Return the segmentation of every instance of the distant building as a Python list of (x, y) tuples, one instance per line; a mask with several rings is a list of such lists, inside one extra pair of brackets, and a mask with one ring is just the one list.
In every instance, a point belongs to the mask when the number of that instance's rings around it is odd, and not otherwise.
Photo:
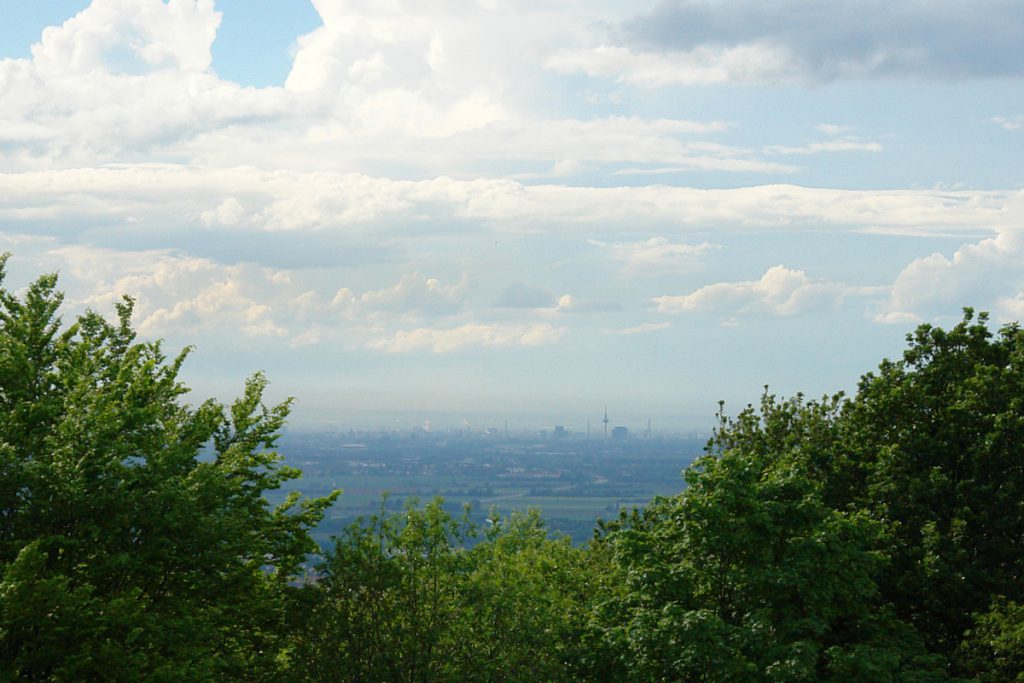
[(617, 426), (612, 429), (611, 436), (612, 440), (625, 440), (628, 436), (628, 428), (624, 426)]
[(554, 428), (554, 432), (553, 434), (554, 438), (563, 438), (567, 436), (567, 432), (564, 426), (560, 425), (556, 425)]

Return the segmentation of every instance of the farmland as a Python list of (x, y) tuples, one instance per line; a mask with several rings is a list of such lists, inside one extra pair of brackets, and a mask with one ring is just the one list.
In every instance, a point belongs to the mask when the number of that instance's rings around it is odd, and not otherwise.
[(314, 497), (338, 488), (344, 492), (316, 532), (322, 544), (354, 519), (386, 509), (398, 510), (411, 499), (423, 502), (441, 496), (449, 509), (460, 515), (465, 508), (478, 523), (494, 513), (504, 516), (514, 510), (539, 509), (553, 532), (570, 535), (576, 543), (590, 538), (596, 519), (616, 517), (619, 509), (643, 505), (656, 495), (671, 495), (682, 490), (681, 472), (702, 450), (707, 438), (695, 436), (645, 436), (616, 440), (567, 434), (432, 433), (420, 430), (409, 432), (288, 433), (279, 444), (287, 463), (302, 470), (303, 476), (288, 486)]

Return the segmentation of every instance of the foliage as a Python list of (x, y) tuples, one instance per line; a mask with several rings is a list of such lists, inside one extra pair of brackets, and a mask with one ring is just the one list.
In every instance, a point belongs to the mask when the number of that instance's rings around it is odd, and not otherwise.
[(90, 311), (64, 330), (57, 312), (62, 300), (53, 274), (32, 282), (22, 298), (0, 289), (0, 644), (2, 677), (30, 680), (184, 680), (220, 680), (224, 678), (272, 678), (282, 663), (285, 607), (302, 560), (316, 548), (307, 532), (334, 497), (305, 501), (293, 496), (277, 509), (269, 510), (263, 495), (299, 473), (282, 465), (272, 446), (288, 412), (288, 402), (268, 409), (260, 401), (267, 382), (260, 374), (247, 381), (244, 394), (228, 408), (210, 400), (194, 408), (180, 402), (187, 390), (177, 379), (186, 351), (168, 362), (158, 343), (138, 343), (130, 326), (131, 300), (118, 304), (116, 324)]
[(820, 436), (831, 434), (838, 400), (805, 403), (800, 397), (780, 403), (766, 393), (758, 412), (750, 407), (732, 421), (723, 420), (707, 455), (686, 472), (688, 488), (677, 497), (656, 499), (645, 511), (623, 516), (602, 540), (613, 548), (626, 589), (603, 609), (607, 637), (617, 648), (626, 680), (773, 681), (893, 681), (942, 680), (942, 675), (911, 629), (897, 619), (880, 599), (876, 579), (884, 567), (884, 558), (873, 550), (883, 529), (864, 513), (833, 510), (824, 503), (825, 483), (814, 473), (822, 458)]
[(977, 615), (972, 629), (967, 632), (967, 636), (959, 651), (961, 668), (973, 679), (985, 683), (997, 683), (1013, 681), (1024, 681), (1024, 605), (1008, 601), (1000, 595), (987, 613)]
[(963, 321), (948, 331), (922, 324), (908, 339), (909, 347), (900, 362), (883, 361), (876, 374), (866, 374), (844, 417), (847, 423), (846, 461), (861, 483), (853, 488), (846, 504), (869, 510), (873, 517), (886, 523), (888, 535), (885, 551), (893, 563), (882, 584), (899, 613), (921, 633), (932, 650), (951, 656), (975, 614), (987, 611), (994, 595), (1021, 602), (1024, 598), (1024, 466), (1024, 332), (1016, 325), (1008, 325), (995, 334), (988, 329), (986, 316), (966, 309)]
[[(577, 680), (572, 676), (578, 652), (575, 644), (583, 630), (588, 577), (585, 554), (564, 539), (550, 539), (537, 513), (517, 514), (506, 520), (492, 518), (485, 533), (464, 517), (452, 518), (439, 498), (420, 509), (412, 501), (400, 515), (381, 513), (353, 524), (338, 539), (321, 568), (309, 621), (297, 644), (297, 659), (307, 680), (400, 681), (474, 680), (495, 681)], [(469, 540), (479, 541), (467, 549)]]
[(614, 646), (624, 676), (636, 679), (760, 680), (934, 680), (950, 673), (1004, 680), (1017, 675), (1021, 656), (1019, 604), (1024, 600), (1024, 460), (1024, 335), (1016, 324), (991, 333), (985, 317), (966, 308), (963, 321), (948, 331), (924, 325), (908, 336), (909, 347), (900, 361), (886, 361), (862, 378), (856, 395), (780, 401), (766, 393), (758, 409), (748, 408), (734, 420), (723, 419), (706, 456), (685, 473), (689, 488), (676, 498), (656, 500), (645, 512), (627, 515), (611, 526), (601, 542), (613, 550), (625, 588), (604, 603), (599, 614), (606, 642)]

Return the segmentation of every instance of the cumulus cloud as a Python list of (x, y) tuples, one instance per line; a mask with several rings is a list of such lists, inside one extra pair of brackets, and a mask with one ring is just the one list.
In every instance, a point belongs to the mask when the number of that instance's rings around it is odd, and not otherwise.
[(998, 298), (996, 310), (1006, 319), (1012, 321), (1020, 322), (1024, 321), (1024, 289), (1011, 296)]
[(894, 323), (923, 320), (957, 311), (962, 307), (969, 306), (992, 311), (1005, 317), (1020, 317), (1016, 297), (1006, 295), (1010, 292), (1020, 292), (1024, 285), (1024, 238), (1020, 231), (1002, 231), (994, 237), (962, 246), (949, 257), (939, 252), (914, 260), (903, 269), (896, 278), (884, 307), (876, 316), (877, 322)]
[[(448, 136), (458, 131), (476, 129), (509, 117), (498, 88), (489, 87), (488, 67), (500, 68), (505, 49), (493, 43), (479, 27), (501, 20), (500, 13), (486, 11), (475, 3), (463, 2), (449, 6), (428, 4), (410, 5), (341, 0), (313, 0), (324, 25), (299, 39), (296, 57), (284, 87), (291, 92), (307, 94), (331, 110), (330, 122), (321, 131), (390, 131), (420, 137)], [(514, 31), (515, 21), (508, 25)]]
[(185, 336), (208, 330), (240, 330), (244, 335), (288, 338), (293, 346), (306, 346), (329, 341), (361, 345), (369, 334), (379, 334), (382, 329), (396, 329), (412, 320), (447, 318), (463, 311), (465, 282), (446, 284), (416, 272), (403, 274), (394, 285), (355, 293), (347, 287), (331, 288), (332, 278), (315, 278), (311, 289), (305, 278), (295, 277), (290, 271), (243, 262), (227, 264), (173, 250), (125, 251), (84, 246), (49, 246), (47, 253), (50, 268), (60, 271), (74, 295), (67, 302), (75, 311), (88, 307), (105, 312), (113, 310), (113, 304), (126, 294), (136, 299), (135, 322), (140, 332), (153, 336)]
[(77, 284), (78, 296), (68, 303), (109, 311), (114, 303), (125, 294), (136, 299), (136, 326), (141, 333), (155, 336), (213, 328), (234, 328), (249, 336), (286, 336), (289, 331), (276, 319), (274, 307), (267, 304), (287, 295), (288, 278), (284, 273), (251, 264), (222, 265), (208, 259), (159, 250), (127, 252), (76, 246), (55, 248), (50, 252), (64, 263), (62, 271)]
[(611, 75), (642, 85), (664, 85), (669, 83), (787, 81), (819, 83), (842, 79), (894, 78), (958, 79), (980, 77), (1024, 77), (1024, 64), (1017, 49), (1024, 38), (1024, 19), (1012, 0), (989, 2), (981, 12), (975, 5), (949, 0), (924, 4), (910, 0), (865, 2), (854, 0), (815, 4), (794, 0), (766, 3), (750, 0), (715, 4), (696, 0), (662, 0), (652, 11), (625, 23), (613, 37), (613, 45), (559, 56), (553, 66), (566, 70), (572, 68), (594, 74)]
[[(573, 119), (533, 117), (509, 93), (523, 91), (522, 43), (531, 44), (538, 60), (561, 37), (558, 21), (566, 10), (558, 7), (485, 7), (478, 3), (405, 5), (318, 0), (314, 4), (324, 24), (300, 39), (286, 87), (246, 88), (219, 78), (211, 68), (211, 49), (221, 17), (212, 1), (98, 0), (62, 25), (47, 28), (30, 59), (0, 61), (0, 159), (9, 167), (33, 168), (180, 159), (203, 165), (363, 171), (377, 164), (406, 164), (436, 173), (476, 167), (483, 159), (533, 161), (536, 173), (552, 169), (555, 176), (578, 172), (585, 163), (654, 163), (731, 172), (785, 173), (794, 169), (722, 146), (712, 151), (690, 140), (727, 131), (729, 123), (618, 116)], [(496, 43), (489, 37), (498, 32), (521, 37)]]
[(359, 298), (346, 296), (347, 289), (340, 290), (334, 297), (335, 302), (344, 301), (350, 310), (356, 307), (364, 312), (380, 312), (399, 313), (414, 312), (431, 315), (445, 315), (458, 312), (462, 308), (463, 300), (464, 281), (454, 285), (444, 285), (437, 279), (416, 272), (403, 275), (397, 284), (383, 289), (366, 291)]
[(810, 279), (805, 272), (778, 265), (768, 269), (760, 279), (754, 281), (724, 282), (707, 285), (685, 295), (664, 295), (652, 299), (661, 313), (714, 312), (726, 314), (765, 313), (776, 315), (792, 315), (818, 309), (836, 307), (848, 289), (836, 283)]
[(228, 197), (214, 209), (204, 211), (200, 214), (200, 218), (203, 223), (208, 226), (215, 225), (221, 225), (230, 226), (238, 224), (246, 214), (242, 205), (235, 197)]
[(221, 81), (210, 70), (210, 48), (221, 18), (211, 0), (95, 0), (87, 8), (61, 25), (47, 28), (32, 49), (32, 59), (0, 59), (0, 121), (10, 122), (2, 137), (18, 145), (19, 156), (8, 155), (8, 161), (19, 158), (28, 163), (71, 164), (98, 159), (106, 161), (133, 158), (204, 129), (276, 117), (289, 109), (280, 89), (256, 90)]
[(563, 330), (547, 324), (527, 325), (515, 325), (472, 323), (453, 328), (442, 329), (426, 328), (399, 331), (391, 336), (379, 338), (369, 343), (367, 347), (391, 353), (406, 353), (418, 351), (429, 351), (435, 353), (450, 353), (469, 347), (504, 347), (523, 346), (532, 347), (555, 343), (563, 335)]

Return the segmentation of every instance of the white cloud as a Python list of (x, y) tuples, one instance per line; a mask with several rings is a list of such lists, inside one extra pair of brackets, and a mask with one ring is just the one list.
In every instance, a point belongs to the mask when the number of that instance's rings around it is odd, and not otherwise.
[[(96, 164), (185, 159), (195, 165), (359, 171), (399, 163), (424, 169), (423, 175), (477, 168), (485, 160), (525, 160), (536, 164), (533, 174), (552, 169), (555, 176), (577, 173), (586, 163), (671, 165), (677, 168), (733, 172), (788, 173), (796, 169), (722, 146), (712, 149), (683, 138), (718, 134), (730, 128), (726, 121), (696, 121), (617, 116), (582, 120), (534, 118), (512, 95), (530, 87), (531, 76), (523, 73), (524, 43), (538, 60), (564, 36), (558, 22), (573, 10), (555, 6), (483, 8), (472, 2), (457, 8), (427, 3), (415, 6), (323, 0), (314, 3), (325, 24), (301, 38), (285, 88), (247, 88), (219, 79), (210, 67), (210, 50), (221, 18), (212, 1), (98, 0), (62, 26), (48, 28), (30, 60), (0, 60), (0, 139), (9, 143), (0, 155), (8, 168), (82, 167)], [(495, 33), (519, 36), (521, 40), (492, 41)]]
[(211, 283), (192, 297), (177, 302), (165, 308), (157, 308), (138, 323), (137, 329), (144, 334), (159, 334), (173, 330), (177, 332), (193, 330), (209, 325), (215, 321), (221, 326), (234, 325), (248, 336), (287, 336), (288, 331), (273, 320), (271, 307), (258, 303), (244, 294), (239, 283), (230, 279)]
[(911, 313), (894, 311), (877, 314), (874, 318), (875, 322), (887, 324), (897, 324), (903, 326), (923, 322), (920, 317)]
[(203, 223), (208, 226), (215, 225), (219, 225), (230, 226), (238, 224), (246, 214), (242, 205), (235, 197), (227, 197), (216, 209), (208, 210), (201, 213), (200, 218)]
[(556, 176), (566, 176), (576, 174), (584, 170), (585, 166), (583, 163), (575, 159), (562, 159), (555, 162), (551, 171), (551, 175)]
[(236, 329), (249, 336), (286, 336), (288, 332), (275, 313), (273, 304), (288, 296), (278, 272), (250, 264), (222, 265), (209, 260), (161, 250), (127, 252), (87, 247), (57, 247), (49, 253), (62, 261), (61, 273), (75, 283), (75, 296), (67, 303), (76, 307), (86, 306), (106, 312), (113, 310), (113, 303), (126, 294), (136, 299), (135, 323), (142, 334), (161, 336), (171, 333), (193, 333), (199, 330), (218, 328)]
[(817, 125), (815, 128), (820, 132), (829, 136), (836, 136), (850, 133), (852, 129), (850, 126), (844, 125), (823, 123)]
[(51, 246), (47, 251), (48, 269), (59, 270), (72, 295), (67, 303), (75, 311), (89, 307), (109, 314), (124, 294), (136, 298), (135, 323), (139, 332), (154, 337), (187, 337), (203, 331), (240, 332), (248, 336), (288, 337), (292, 346), (305, 346), (322, 343), (362, 344), (370, 334), (426, 318), (446, 318), (462, 312), (465, 281), (450, 286), (416, 272), (405, 274), (393, 285), (356, 294), (347, 288), (332, 288), (332, 278), (317, 277), (311, 290), (305, 281), (284, 270), (247, 263), (224, 264), (208, 259), (166, 250), (126, 251), (80, 246)]
[(377, 339), (368, 344), (369, 348), (380, 350), (391, 353), (406, 353), (424, 350), (436, 353), (449, 353), (459, 351), (468, 347), (503, 347), (524, 346), (531, 347), (556, 343), (563, 333), (562, 329), (547, 324), (527, 325), (513, 325), (472, 323), (453, 328), (444, 329), (422, 328), (399, 331), (390, 336)]
[(639, 325), (621, 329), (611, 330), (612, 333), (620, 335), (628, 336), (659, 331), (672, 328), (672, 323), (668, 322), (662, 322), (658, 323), (643, 323)]
[(1004, 319), (1011, 321), (1024, 322), (1024, 289), (1012, 296), (999, 298), (996, 304), (996, 309)]
[(620, 81), (644, 87), (659, 87), (671, 85), (713, 84), (731, 82), (782, 81), (791, 79), (792, 69), (791, 60), (786, 51), (767, 44), (752, 44), (732, 47), (702, 46), (685, 53), (665, 54), (633, 50), (629, 47), (606, 45), (590, 48), (569, 48), (556, 51), (547, 61), (547, 67), (561, 73), (582, 72), (590, 76), (613, 77)]
[(462, 298), (465, 285), (464, 281), (454, 285), (443, 285), (437, 278), (429, 278), (417, 272), (405, 274), (394, 286), (378, 290), (367, 291), (357, 299), (353, 299), (352, 303), (365, 311), (401, 313), (413, 311), (433, 315), (440, 315), (456, 313), (462, 308), (463, 302)]
[[(446, 221), (469, 221), (476, 230), (559, 231), (575, 226), (620, 226), (649, 233), (669, 222), (678, 233), (697, 226), (724, 225), (733, 230), (914, 230), (922, 234), (1024, 228), (1024, 192), (968, 190), (837, 190), (784, 185), (768, 185), (723, 189), (703, 189), (669, 186), (615, 187), (576, 187), (556, 185), (526, 185), (506, 179), (465, 180), (443, 177), (419, 181), (394, 180), (357, 174), (267, 172), (247, 167), (227, 170), (147, 165), (0, 174), (0, 218), (23, 232), (22, 224), (65, 225), (68, 231), (85, 219), (121, 224), (131, 220), (150, 230), (165, 230), (168, 239), (189, 225), (204, 225), (203, 213), (224, 205), (225, 197), (235, 197), (244, 212), (228, 211), (230, 218), (263, 230), (392, 230), (398, 221), (406, 231), (428, 224), (433, 235), (445, 229)], [(184, 248), (184, 242), (167, 245)]]
[(459, 131), (473, 130), (509, 117), (499, 89), (488, 85), (488, 67), (500, 68), (503, 50), (479, 32), (479, 23), (496, 19), (468, 2), (458, 8), (427, 4), (413, 6), (385, 3), (315, 0), (314, 5), (324, 24), (298, 40), (298, 50), (285, 86), (292, 93), (307, 95), (331, 112), (329, 126), (343, 135), (355, 131), (395, 132), (418, 137), (445, 137)]
[(64, 75), (70, 70), (81, 75), (97, 71), (130, 72), (169, 69), (196, 72), (207, 71), (211, 62), (210, 48), (222, 15), (215, 11), (213, 0), (94, 0), (88, 7), (58, 27), (49, 27), (44, 31), (40, 42), (32, 46), (33, 60), (42, 73)]
[(1017, 316), (1015, 300), (1006, 296), (1006, 292), (1015, 292), (1024, 287), (1024, 238), (1020, 231), (1002, 231), (994, 237), (962, 246), (953, 253), (951, 258), (937, 252), (914, 260), (901, 271), (895, 280), (884, 308), (875, 318), (880, 322), (898, 322), (927, 319), (957, 311), (962, 307), (969, 306), (994, 312), (1006, 316)]
[(880, 152), (885, 149), (881, 144), (874, 142), (865, 142), (853, 137), (810, 143), (800, 146), (791, 146), (773, 145), (765, 147), (765, 152), (769, 154), (794, 155), (809, 155), (823, 153), (858, 151), (869, 152)]
[(847, 288), (835, 283), (811, 280), (804, 271), (791, 269), (779, 265), (768, 269), (760, 279), (755, 281), (723, 282), (705, 286), (685, 295), (665, 295), (653, 298), (658, 311), (664, 313), (702, 312), (737, 313), (766, 313), (774, 315), (793, 315), (811, 310), (836, 307), (841, 301)]
[(210, 49), (220, 18), (211, 0), (95, 0), (87, 8), (63, 24), (45, 29), (41, 41), (33, 46), (31, 60), (0, 60), (0, 84), (5, 95), (0, 100), (0, 121), (9, 121), (3, 137), (19, 144), (20, 158), (29, 165), (75, 164), (131, 158), (209, 128), (279, 116), (288, 106), (279, 89), (256, 90), (221, 81), (210, 70)]
[(705, 242), (697, 244), (674, 243), (661, 235), (637, 242), (607, 244), (591, 239), (590, 244), (606, 249), (611, 257), (622, 262), (626, 271), (636, 274), (655, 274), (660, 271), (690, 267), (703, 255), (722, 246)]
[(1018, 115), (1006, 117), (1002, 116), (991, 117), (991, 121), (996, 124), (1007, 130), (1015, 130), (1024, 126), (1024, 115)]

